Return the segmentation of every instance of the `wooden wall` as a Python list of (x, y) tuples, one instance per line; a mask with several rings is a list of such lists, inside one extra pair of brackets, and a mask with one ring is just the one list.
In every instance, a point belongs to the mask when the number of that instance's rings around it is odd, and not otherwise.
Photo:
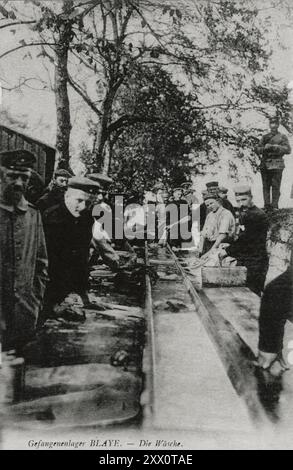
[(35, 155), (37, 159), (36, 170), (42, 177), (46, 181), (46, 185), (50, 180), (54, 171), (55, 153), (55, 149), (44, 144), (31, 138), (4, 126), (0, 126), (0, 151), (10, 150), (17, 149), (26, 149), (31, 151)]

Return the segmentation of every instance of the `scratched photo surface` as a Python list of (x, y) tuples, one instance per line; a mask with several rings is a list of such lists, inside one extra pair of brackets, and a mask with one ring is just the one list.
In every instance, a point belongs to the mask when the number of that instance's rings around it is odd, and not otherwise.
[(34, 450), (60, 449), (110, 451), (100, 465), (134, 466), (134, 461), (115, 458), (123, 450), (173, 451), (175, 464), (188, 463), (180, 453), (187, 449), (293, 449), (293, 263), (291, 254), (293, 238), (293, 8), (292, 0), (55, 0), (0, 0), (0, 425), (0, 448)]

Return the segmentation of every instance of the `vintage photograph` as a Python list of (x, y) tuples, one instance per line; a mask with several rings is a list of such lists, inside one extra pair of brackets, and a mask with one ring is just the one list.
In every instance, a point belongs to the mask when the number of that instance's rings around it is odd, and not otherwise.
[(136, 468), (134, 457), (122, 457), (122, 451), (152, 450), (152, 458), (143, 464), (191, 464), (185, 450), (293, 449), (293, 92), (293, 2), (289, 0), (0, 0), (0, 450), (89, 450), (106, 453), (98, 463)]

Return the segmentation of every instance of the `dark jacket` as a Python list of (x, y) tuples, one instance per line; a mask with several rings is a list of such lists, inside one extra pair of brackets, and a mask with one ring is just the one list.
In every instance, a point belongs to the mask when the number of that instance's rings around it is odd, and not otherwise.
[(93, 219), (91, 215), (88, 211), (84, 211), (81, 216), (77, 218), (73, 217), (66, 207), (64, 203), (47, 210), (43, 215), (43, 219), (48, 251), (49, 265), (49, 275), (50, 279), (48, 291), (48, 297), (50, 302), (55, 303), (62, 301), (68, 293), (75, 292), (82, 295), (86, 290), (88, 286), (88, 269), (89, 251), (92, 234)]
[(248, 270), (248, 286), (258, 293), (262, 292), (268, 267), (268, 257), (266, 245), (268, 228), (269, 224), (266, 214), (260, 209), (253, 205), (247, 212), (240, 214), (239, 223), (243, 227), (239, 234), (239, 238), (226, 249), (228, 255), (237, 259), (239, 265), (246, 266)]
[[(285, 167), (283, 159), (283, 156), (291, 153), (291, 148), (287, 137), (279, 132), (274, 135), (270, 133), (264, 135), (261, 139), (259, 143), (256, 148), (256, 152), (261, 156), (261, 168), (270, 170), (275, 169), (283, 170)], [(264, 147), (269, 144), (269, 149)]]
[(13, 348), (25, 343), (33, 333), (42, 304), (48, 273), (48, 261), (42, 222), (40, 213), (30, 204), (23, 200), (17, 209), (13, 209), (0, 203), (0, 318), (2, 334), (2, 339), (8, 348)]
[(247, 211), (240, 215), (239, 224), (243, 227), (239, 234), (238, 238), (227, 250), (228, 255), (239, 259), (267, 257), (266, 243), (268, 228), (268, 220), (265, 212), (255, 206), (251, 206)]
[(50, 208), (60, 204), (64, 201), (64, 194), (65, 192), (63, 188), (55, 187), (50, 190), (47, 189), (46, 191), (41, 198), (37, 201), (36, 206), (39, 210), (43, 213)]

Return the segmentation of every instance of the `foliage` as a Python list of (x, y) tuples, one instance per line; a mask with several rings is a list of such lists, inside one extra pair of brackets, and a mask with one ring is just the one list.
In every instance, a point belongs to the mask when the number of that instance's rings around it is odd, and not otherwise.
[[(251, 116), (266, 116), (277, 110), (284, 126), (291, 130), (290, 111), (285, 88), (267, 74), (272, 52), (272, 42), (268, 35), (275, 22), (273, 11), (265, 15), (261, 10), (276, 8), (275, 1), (269, 0), (267, 8), (260, 8), (263, 2), (238, 0), (221, 0), (217, 1), (189, 0), (156, 2), (152, 0), (117, 0), (65, 1), (63, 10), (58, 9), (58, 2), (41, 2), (30, 0), (25, 3), (34, 6), (30, 28), (32, 43), (40, 47), (39, 61), (48, 60), (51, 67), (55, 67), (56, 39), (61, 30), (69, 35), (68, 83), (88, 107), (91, 124), (88, 131), (94, 136), (95, 148), (82, 151), (91, 166), (108, 170), (109, 165), (120, 181), (130, 179), (132, 185), (136, 175), (140, 185), (148, 185), (159, 176), (176, 181), (171, 174), (181, 171), (181, 179), (191, 172), (199, 174), (218, 161), (224, 148), (229, 149), (231, 170), (236, 174), (238, 160), (247, 160), (256, 171), (259, 159), (254, 152), (256, 140), (263, 126), (251, 122)], [(26, 15), (21, 16), (12, 2), (7, 2), (5, 21), (28, 19)], [(30, 45), (28, 38), (20, 39), (20, 48)], [(9, 17), (9, 4), (14, 13)], [(108, 166), (104, 164), (108, 158)]]

